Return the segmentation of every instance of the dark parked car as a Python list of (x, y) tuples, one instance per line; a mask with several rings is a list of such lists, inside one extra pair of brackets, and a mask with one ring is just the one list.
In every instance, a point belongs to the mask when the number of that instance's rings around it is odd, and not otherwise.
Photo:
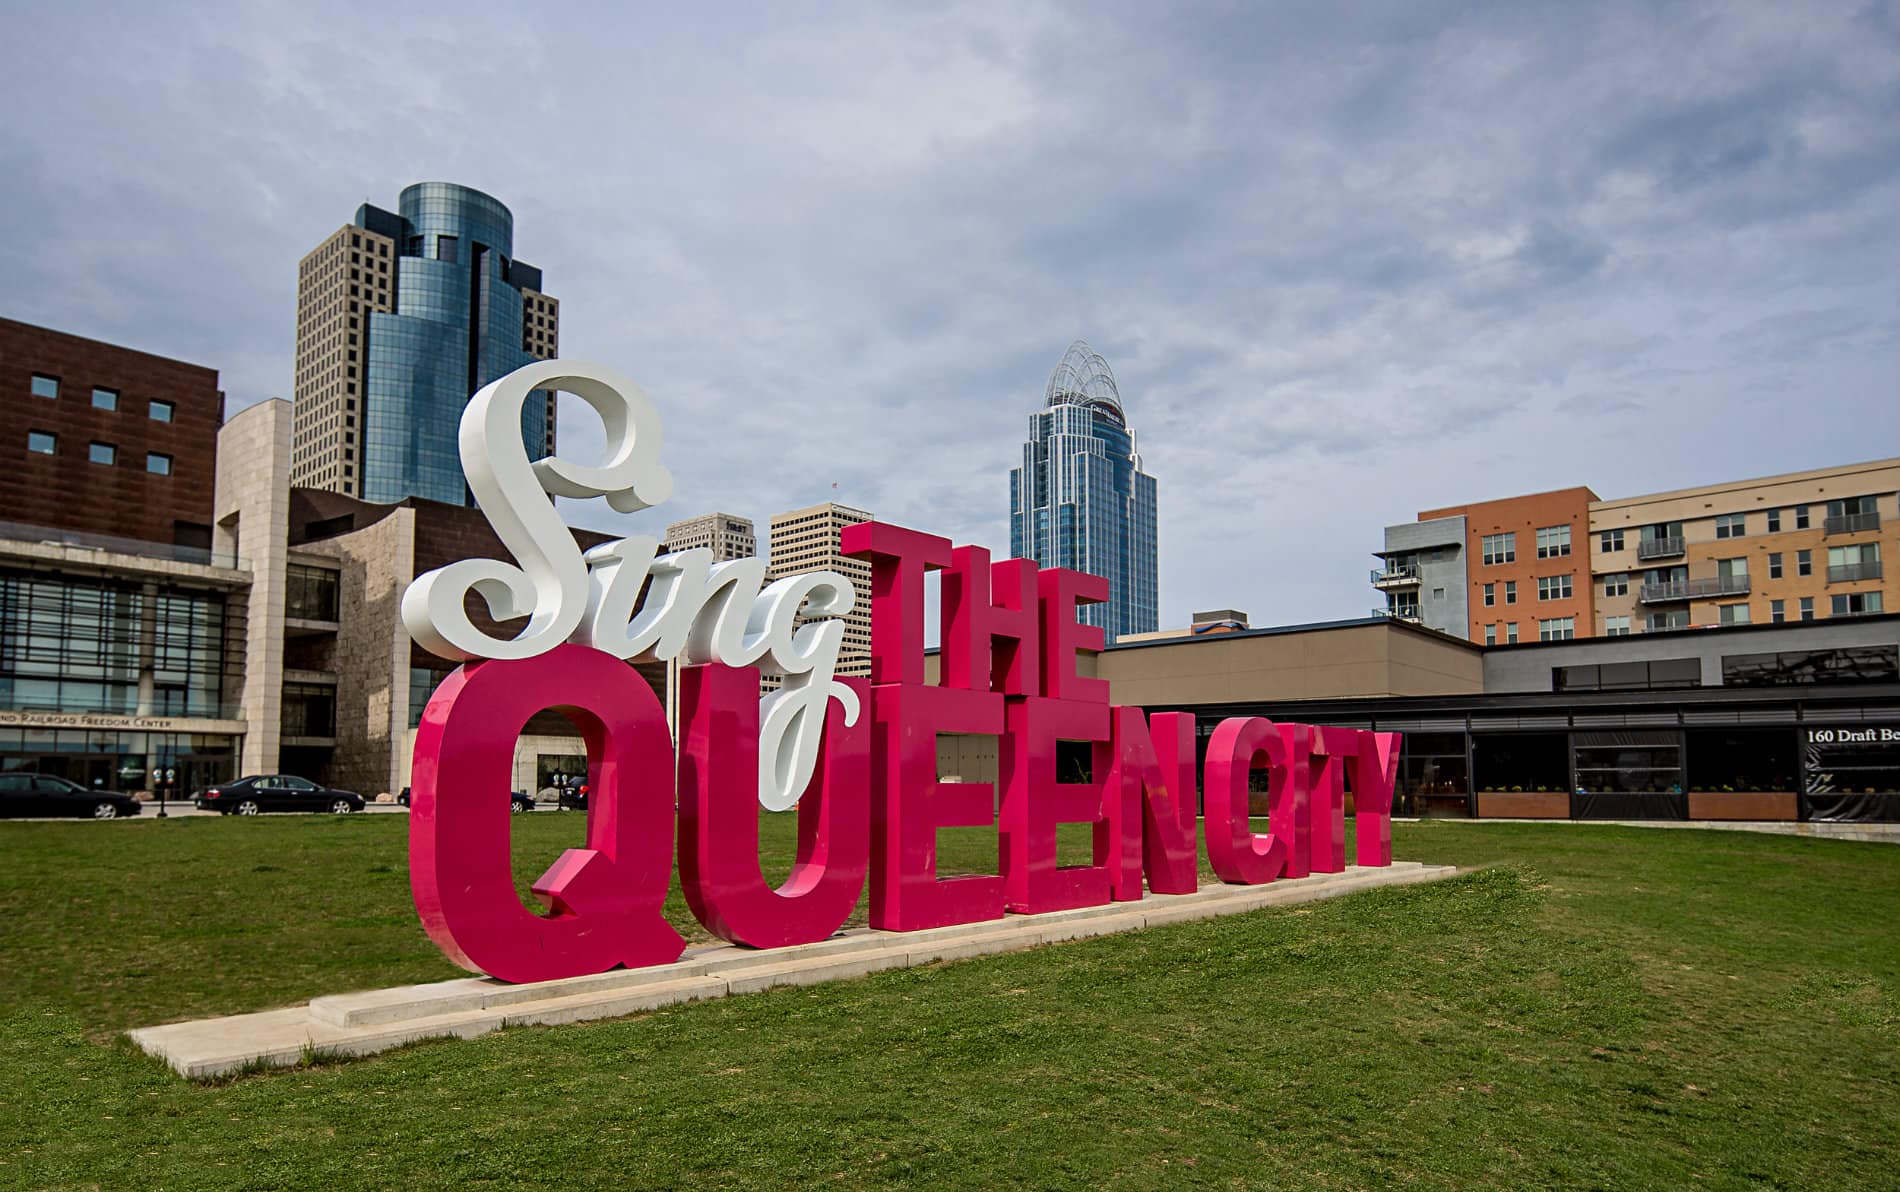
[(326, 811), (338, 814), (363, 811), (365, 800), (356, 793), (323, 787), (309, 780), (294, 775), (259, 775), (245, 777), (200, 791), (195, 798), (196, 807), (226, 814), (253, 815), (268, 811)]
[(108, 819), (140, 815), (142, 808), (137, 799), (115, 792), (89, 789), (64, 778), (49, 775), (22, 773), (0, 774), (0, 817), (72, 816)]
[[(511, 814), (520, 814), (535, 811), (535, 802), (527, 793), (520, 791), (512, 791), (511, 796)], [(411, 788), (405, 786), (397, 798), (397, 802), (404, 807), (410, 806), (411, 800)]]

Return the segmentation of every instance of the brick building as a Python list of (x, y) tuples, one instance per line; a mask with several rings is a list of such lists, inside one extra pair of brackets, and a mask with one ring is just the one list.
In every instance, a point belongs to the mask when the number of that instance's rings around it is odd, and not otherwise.
[(0, 520), (22, 526), (110, 536), (199, 549), (210, 547), (216, 434), (223, 421), (223, 398), (216, 370), (12, 320), (0, 318)]

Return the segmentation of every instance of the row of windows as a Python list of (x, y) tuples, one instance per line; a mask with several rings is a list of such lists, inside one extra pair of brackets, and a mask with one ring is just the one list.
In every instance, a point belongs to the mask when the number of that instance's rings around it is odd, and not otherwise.
[[(1766, 533), (1780, 533), (1786, 524), (1797, 530), (1806, 530), (1812, 527), (1811, 506), (1804, 504), (1766, 510), (1763, 514)], [(1826, 516), (1831, 518), (1872, 514), (1876, 511), (1876, 496), (1866, 495), (1829, 500), (1825, 504)], [(1715, 516), (1715, 539), (1724, 540), (1745, 536), (1748, 532), (1749, 513), (1734, 513)], [(1682, 536), (1682, 522), (1659, 523), (1643, 529), (1642, 536), (1644, 541)], [(1605, 553), (1626, 549), (1626, 531), (1617, 529), (1600, 532), (1599, 549)]]
[[(1568, 640), (1575, 638), (1575, 617), (1544, 618), (1537, 621), (1539, 641)], [(1517, 644), (1519, 640), (1519, 626), (1517, 622), (1502, 623), (1503, 644)], [(1484, 644), (1489, 647), (1499, 644), (1500, 624), (1484, 625)]]
[[(30, 382), (30, 392), (35, 397), (54, 400), (59, 399), (61, 382), (59, 378), (47, 374), (33, 373)], [(91, 390), (91, 403), (94, 408), (117, 412), (120, 401), (120, 391), (95, 385)], [(163, 423), (173, 422), (175, 407), (173, 402), (150, 399), (147, 405), (147, 415), (150, 420)]]
[[(35, 430), (28, 432), (27, 448), (30, 453), (48, 455), (58, 455), (58, 439), (55, 433)], [(116, 465), (118, 449), (116, 445), (94, 441), (89, 445), (88, 458), (90, 462), (108, 466)], [(146, 453), (146, 470), (152, 474), (163, 475), (172, 475), (173, 456), (161, 453)]]
[[(1567, 557), (1572, 553), (1572, 534), (1570, 525), (1539, 527), (1535, 532), (1537, 558)], [(1516, 532), (1502, 532), (1481, 536), (1481, 557), (1484, 565), (1497, 565), (1514, 562), (1516, 558)]]
[[(1541, 601), (1572, 599), (1574, 594), (1574, 577), (1569, 574), (1559, 576), (1537, 577), (1537, 598)], [(1482, 584), (1482, 604), (1488, 608), (1497, 604), (1497, 591), (1499, 584), (1491, 582)], [(1503, 604), (1512, 605), (1517, 604), (1517, 581), (1503, 581)]]
[[(1827, 562), (1830, 579), (1839, 582), (1856, 578), (1879, 578), (1881, 573), (1874, 567), (1881, 562), (1879, 542), (1872, 542), (1827, 548)], [(1604, 597), (1628, 595), (1630, 573), (1611, 573), (1603, 577), (1602, 590)], [(1747, 558), (1717, 559), (1718, 575), (1724, 578), (1742, 578), (1748, 575)], [(1813, 550), (1802, 549), (1795, 552), (1795, 576), (1810, 577), (1814, 571)], [(1784, 552), (1769, 552), (1766, 557), (1768, 579), (1777, 580), (1785, 577)], [(1650, 582), (1666, 582), (1684, 569), (1678, 568), (1655, 569), (1646, 575)]]

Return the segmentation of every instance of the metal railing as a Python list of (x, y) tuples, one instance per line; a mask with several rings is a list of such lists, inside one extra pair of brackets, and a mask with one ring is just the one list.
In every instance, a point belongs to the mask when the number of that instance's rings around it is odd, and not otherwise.
[(1407, 586), (1421, 582), (1418, 565), (1399, 565), (1372, 570), (1370, 574), (1371, 582), (1375, 587), (1394, 586)]
[(1685, 542), (1682, 536), (1646, 539), (1638, 544), (1637, 552), (1639, 560), (1645, 560), (1683, 555), (1685, 551)]
[(1881, 561), (1876, 560), (1840, 565), (1832, 565), (1828, 567), (1827, 580), (1830, 584), (1882, 578), (1883, 572)]
[(110, 552), (205, 566), (250, 570), (250, 561), (229, 554), (198, 548), (172, 545), (135, 539), (0, 521), (0, 540), (11, 540), (38, 545), (49, 545)]
[(1643, 585), (1639, 593), (1639, 600), (1644, 603), (1665, 603), (1746, 594), (1751, 590), (1749, 576), (1736, 575), (1671, 581)]
[(1828, 535), (1859, 532), (1878, 529), (1881, 523), (1879, 514), (1876, 510), (1866, 512), (1827, 517), (1824, 522), (1824, 533)]
[(1376, 607), (1371, 610), (1374, 616), (1415, 623), (1419, 623), (1421, 619), (1417, 609), (1385, 607)]

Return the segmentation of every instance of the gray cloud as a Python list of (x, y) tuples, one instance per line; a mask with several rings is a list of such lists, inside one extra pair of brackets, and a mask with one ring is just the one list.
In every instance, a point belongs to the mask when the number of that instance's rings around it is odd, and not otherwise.
[(1088, 338), (1115, 366), (1149, 467), (1161, 480), (1164, 621), (1231, 604), (1278, 622), (1352, 615), (1374, 603), (1363, 572), (1382, 525), (1435, 505), (1587, 482), (1605, 497), (1890, 454), (1900, 439), (1900, 356), (1892, 266), (1900, 240), (1900, 34), (1891, 4), (1007, 5), (911, 8), (856, 4), (630, 13), (618, 6), (325, 11), (275, 3), (160, 14), (73, 4), (15, 15), (0, 51), (0, 204), (17, 234), (0, 243), (6, 314), (218, 366), (237, 405), (288, 391), (296, 260), (366, 200), (389, 204), (404, 183), (438, 176), (488, 189), (516, 211), (518, 249), (563, 300), (563, 350), (629, 371), (662, 403), (678, 495), (641, 526), (720, 507), (752, 516), (836, 496), (895, 519), (1006, 550), (1007, 475), (1048, 373), (1071, 338)]

